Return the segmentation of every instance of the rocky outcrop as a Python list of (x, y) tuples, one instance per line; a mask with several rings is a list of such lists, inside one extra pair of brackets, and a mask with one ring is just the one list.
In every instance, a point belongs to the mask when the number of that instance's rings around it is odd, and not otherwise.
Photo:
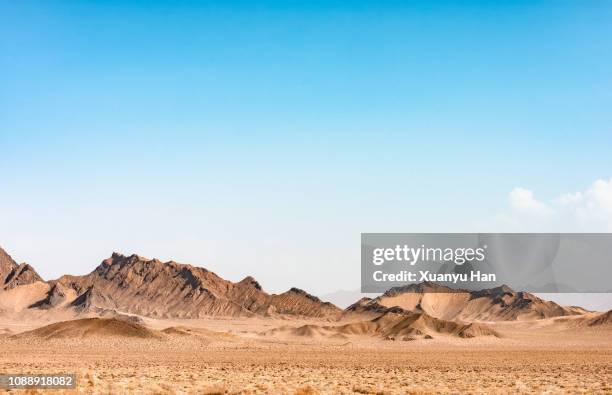
[(271, 295), (266, 293), (255, 279), (248, 277), (237, 283), (226, 280), (206, 269), (174, 262), (162, 262), (156, 259), (147, 259), (137, 255), (125, 256), (114, 252), (111, 257), (105, 260), (90, 274), (83, 276), (64, 276), (56, 281), (63, 286), (75, 290), (80, 296), (72, 303), (73, 307), (81, 309), (95, 307), (154, 317), (193, 318), (211, 316), (234, 316), (273, 315), (277, 314), (324, 318), (332, 318), (340, 315), (342, 310), (303, 291), (294, 289), (279, 295)]
[(38, 301), (29, 306), (29, 308), (51, 309), (59, 306), (63, 304), (66, 300), (69, 293), (67, 289), (61, 284), (57, 283), (53, 283), (50, 288), (44, 299)]
[(467, 321), (491, 321), (530, 320), (584, 314), (585, 310), (578, 307), (568, 307), (559, 305), (555, 302), (543, 300), (532, 294), (525, 292), (517, 292), (506, 286), (476, 291), (453, 289), (433, 283), (422, 283), (400, 287), (392, 288), (379, 297), (369, 300), (362, 300), (348, 308), (346, 312), (372, 312), (379, 313), (386, 308), (398, 307), (406, 311), (421, 312), (440, 319)]
[(17, 264), (9, 254), (0, 247), (0, 290), (5, 290), (14, 288), (21, 285), (30, 284), (39, 281), (43, 281), (33, 267), (26, 263)]
[(3, 288), (6, 289), (11, 289), (21, 285), (31, 284), (38, 281), (43, 281), (36, 271), (30, 265), (26, 263), (21, 263), (8, 274), (9, 275), (5, 278)]

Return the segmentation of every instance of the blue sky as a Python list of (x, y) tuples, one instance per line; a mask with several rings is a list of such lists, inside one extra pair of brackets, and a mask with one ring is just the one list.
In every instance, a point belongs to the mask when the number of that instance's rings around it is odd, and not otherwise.
[(0, 244), (21, 261), (28, 260), (47, 278), (66, 273), (86, 273), (114, 250), (199, 264), (235, 281), (251, 273), (270, 291), (280, 291), (294, 285), (320, 293), (359, 286), (359, 236), (360, 232), (497, 231), (495, 219), (506, 211), (510, 192), (518, 186), (533, 191), (542, 201), (552, 201), (561, 194), (588, 191), (593, 182), (612, 178), (612, 4), (607, 2), (365, 2), (122, 2), (0, 1)]

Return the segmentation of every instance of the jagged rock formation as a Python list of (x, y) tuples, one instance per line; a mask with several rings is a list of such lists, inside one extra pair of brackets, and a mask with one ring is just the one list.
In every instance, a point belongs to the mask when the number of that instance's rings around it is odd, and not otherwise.
[(0, 285), (3, 285), (7, 276), (17, 267), (17, 264), (7, 252), (0, 247)]
[(36, 271), (31, 266), (26, 263), (22, 263), (17, 266), (6, 278), (4, 284), (4, 289), (11, 289), (21, 285), (31, 284), (37, 281), (43, 281)]
[(88, 289), (72, 301), (69, 305), (80, 311), (98, 311), (111, 310), (117, 307), (116, 305), (110, 296), (102, 293), (97, 290), (93, 284)]
[(477, 291), (457, 290), (433, 283), (420, 283), (391, 289), (379, 297), (368, 301), (363, 300), (349, 307), (346, 312), (380, 312), (383, 308), (398, 307), (406, 311), (423, 312), (433, 317), (446, 320), (479, 321), (528, 320), (573, 315), (584, 314), (586, 310), (576, 307), (565, 307), (550, 301), (545, 301), (532, 294), (525, 292), (517, 292), (505, 286)]
[(360, 315), (373, 316), (378, 316), (389, 312), (396, 313), (407, 313), (411, 312), (403, 309), (403, 308), (396, 306), (389, 307), (381, 305), (377, 300), (368, 297), (364, 297), (345, 309), (345, 315), (350, 315), (351, 313), (355, 313)]
[[(363, 298), (343, 311), (298, 288), (293, 288), (281, 294), (267, 294), (255, 279), (250, 276), (236, 283), (224, 279), (206, 269), (189, 265), (143, 258), (137, 255), (126, 256), (114, 252), (111, 257), (105, 260), (92, 272), (83, 276), (63, 276), (57, 280), (41, 284), (48, 288), (30, 292), (26, 306), (32, 309), (70, 308), (78, 312), (92, 312), (98, 314), (115, 312), (162, 318), (194, 318), (212, 316), (283, 316), (287, 315), (334, 320), (356, 314), (358, 319), (375, 319), (386, 314), (424, 313), (429, 317), (447, 321), (464, 322), (512, 320), (530, 320), (586, 314), (587, 310), (577, 307), (565, 307), (524, 292), (517, 292), (505, 286), (479, 291), (458, 290), (428, 282), (393, 288), (376, 298)], [(26, 263), (18, 265), (4, 250), (0, 249), (0, 290), (7, 290), (42, 281), (34, 269)], [(15, 310), (7, 300), (6, 308)]]
[(32, 267), (26, 263), (17, 264), (1, 247), (0, 249), (0, 289), (11, 289), (21, 285), (31, 284), (37, 281), (44, 281)]
[(68, 293), (70, 294), (69, 290), (61, 284), (53, 283), (51, 286), (44, 299), (38, 301), (30, 305), (29, 308), (50, 309), (62, 305), (66, 301)]
[(237, 283), (230, 282), (203, 268), (172, 262), (162, 262), (156, 259), (147, 259), (137, 255), (125, 256), (114, 252), (111, 257), (105, 260), (90, 274), (83, 276), (64, 276), (56, 281), (65, 287), (75, 290), (79, 296), (71, 305), (81, 309), (113, 309), (134, 314), (157, 317), (193, 318), (209, 316), (246, 316), (283, 314), (324, 318), (335, 318), (341, 314), (341, 310), (334, 306), (298, 289), (292, 289), (280, 295), (270, 295), (264, 292), (259, 284), (250, 276)]

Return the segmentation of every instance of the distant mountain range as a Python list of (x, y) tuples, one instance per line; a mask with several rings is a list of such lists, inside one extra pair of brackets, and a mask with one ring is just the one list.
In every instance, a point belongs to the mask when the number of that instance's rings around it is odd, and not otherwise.
[(347, 308), (347, 312), (378, 314), (390, 309), (424, 313), (440, 319), (466, 322), (485, 321), (533, 320), (538, 319), (584, 314), (589, 312), (581, 307), (569, 306), (562, 306), (554, 302), (543, 300), (532, 294), (525, 292), (517, 292), (506, 286), (476, 291), (458, 290), (430, 282), (418, 283), (405, 286), (392, 288), (377, 298), (363, 298)]
[[(172, 262), (162, 262), (156, 259), (148, 259), (135, 255), (125, 256), (114, 252), (111, 257), (105, 260), (92, 272), (83, 276), (65, 275), (56, 280), (48, 281), (48, 290), (42, 299), (30, 305), (31, 309), (71, 308), (80, 311), (99, 311), (112, 310), (152, 317), (167, 318), (194, 318), (210, 316), (268, 316), (285, 314), (319, 318), (336, 318), (342, 314), (342, 310), (298, 288), (293, 288), (281, 294), (267, 294), (255, 279), (248, 277), (236, 283), (223, 279), (214, 273), (203, 268)], [(25, 285), (43, 281), (28, 264), (17, 265), (5, 251), (0, 249), (1, 277), (5, 291), (20, 285)]]
[[(4, 250), (0, 249), (0, 293), (18, 292), (22, 287), (36, 287), (37, 292), (30, 292), (34, 299), (27, 306), (27, 310), (66, 310), (102, 314), (113, 312), (159, 318), (246, 317), (276, 317), (289, 316), (336, 320), (358, 316), (373, 320), (386, 315), (384, 322), (397, 321), (417, 325), (442, 325), (449, 330), (466, 336), (476, 330), (456, 327), (447, 322), (458, 322), (528, 320), (586, 314), (586, 310), (579, 307), (569, 307), (541, 299), (530, 293), (515, 291), (505, 286), (479, 291), (455, 290), (432, 283), (415, 284), (391, 289), (377, 298), (362, 298), (343, 310), (300, 289), (292, 288), (282, 294), (267, 294), (253, 277), (247, 277), (236, 283), (224, 279), (206, 269), (172, 261), (164, 262), (135, 255), (126, 256), (115, 252), (89, 274), (81, 276), (65, 275), (56, 280), (44, 282), (30, 265), (16, 263)], [(605, 322), (610, 320), (602, 316)]]

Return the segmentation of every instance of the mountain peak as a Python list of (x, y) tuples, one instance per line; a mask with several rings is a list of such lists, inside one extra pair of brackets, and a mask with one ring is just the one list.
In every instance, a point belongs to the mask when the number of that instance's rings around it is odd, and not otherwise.
[(0, 247), (0, 288), (4, 284), (5, 280), (9, 275), (18, 265), (13, 259), (5, 250)]
[(385, 292), (382, 296), (389, 297), (405, 293), (452, 293), (460, 291), (452, 288), (429, 281), (419, 283), (415, 283), (397, 287), (394, 287)]
[(251, 276), (248, 276), (246, 277), (238, 283), (238, 284), (251, 286), (260, 291), (263, 290), (263, 289), (259, 283)]
[(305, 297), (315, 302), (321, 302), (321, 300), (317, 297), (299, 288), (293, 287), (288, 291), (290, 293), (294, 293)]
[(489, 294), (495, 295), (508, 293), (512, 294), (516, 292), (511, 288), (505, 284), (502, 285), (497, 287), (496, 287), (488, 289), (482, 290), (483, 292), (485, 291)]
[(117, 252), (112, 252), (111, 257), (109, 258), (114, 259), (120, 259), (125, 258), (125, 255), (121, 253)]
[(13, 269), (6, 277), (2, 285), (3, 289), (11, 289), (16, 287), (20, 285), (30, 284), (39, 281), (43, 281), (42, 279), (32, 266), (26, 263), (22, 263), (13, 268)]
[(128, 261), (132, 262), (137, 261), (149, 261), (149, 259), (138, 255), (134, 253), (128, 256), (124, 254), (117, 252), (113, 252), (110, 257), (105, 260), (112, 264), (114, 263), (118, 263), (124, 261)]

